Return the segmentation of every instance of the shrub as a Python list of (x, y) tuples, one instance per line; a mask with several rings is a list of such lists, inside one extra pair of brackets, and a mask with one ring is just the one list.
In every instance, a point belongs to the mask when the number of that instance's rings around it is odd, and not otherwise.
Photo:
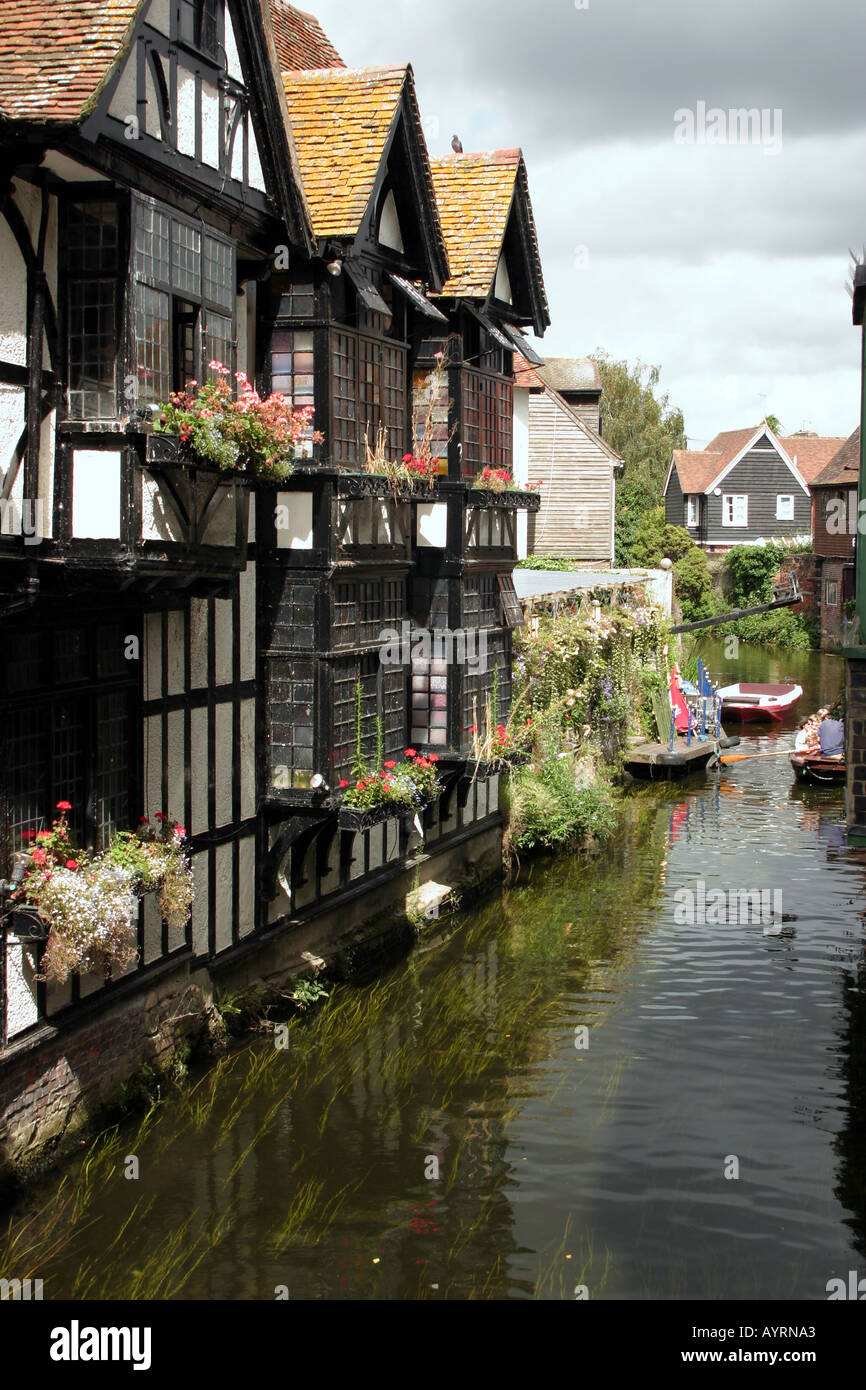
[(745, 607), (772, 599), (772, 579), (779, 569), (783, 556), (782, 550), (774, 544), (768, 543), (763, 545), (735, 546), (726, 555), (726, 567), (730, 580), (732, 601), (735, 607)]
[(712, 616), (711, 579), (706, 554), (698, 547), (694, 546), (677, 559), (673, 567), (675, 594), (681, 605), (685, 621), (690, 621)]

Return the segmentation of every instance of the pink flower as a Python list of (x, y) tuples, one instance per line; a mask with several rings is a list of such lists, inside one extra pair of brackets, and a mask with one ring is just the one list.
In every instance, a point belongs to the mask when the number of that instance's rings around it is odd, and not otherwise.
[(71, 803), (67, 801), (61, 801), (57, 803), (56, 809), (64, 812), (68, 811), (72, 809)]
[(32, 853), (32, 857), (35, 864), (41, 866), (47, 863), (47, 856), (44, 850), (40, 848), (36, 848)]
[(342, 789), (345, 788), (349, 785), (347, 780), (341, 780), (338, 786)]
[(413, 748), (407, 748), (405, 751), (405, 756), (411, 758), (417, 757), (417, 751)]
[(396, 766), (396, 762), (392, 760), (384, 762), (383, 766), (387, 769), (392, 769)]
[(79, 866), (77, 861), (73, 859), (66, 860), (66, 868), (72, 870), (77, 870)]

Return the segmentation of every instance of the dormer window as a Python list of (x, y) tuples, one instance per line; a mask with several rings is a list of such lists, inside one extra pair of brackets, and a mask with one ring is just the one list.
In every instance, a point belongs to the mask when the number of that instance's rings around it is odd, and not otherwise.
[(178, 0), (178, 36), (182, 41), (211, 58), (217, 58), (220, 46), (220, 26), (221, 0)]
[(377, 239), (380, 245), (403, 254), (405, 250), (396, 204), (393, 191), (389, 191), (384, 201), (380, 215)]

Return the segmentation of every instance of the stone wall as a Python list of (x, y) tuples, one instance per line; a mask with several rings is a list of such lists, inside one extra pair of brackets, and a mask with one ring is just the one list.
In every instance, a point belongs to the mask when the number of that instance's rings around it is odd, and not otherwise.
[(846, 790), (846, 818), (849, 831), (859, 832), (858, 838), (866, 838), (866, 655), (863, 659), (847, 659), (846, 664), (846, 757), (848, 772)]

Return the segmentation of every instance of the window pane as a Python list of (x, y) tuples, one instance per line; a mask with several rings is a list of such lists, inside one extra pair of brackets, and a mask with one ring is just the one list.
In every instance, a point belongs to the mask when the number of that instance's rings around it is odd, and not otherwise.
[(135, 275), (167, 285), (170, 277), (169, 258), (169, 216), (151, 204), (136, 200), (135, 209)]
[(172, 261), (171, 280), (172, 288), (184, 294), (191, 294), (199, 298), (201, 294), (202, 276), (201, 232), (196, 228), (172, 218), (171, 223), (171, 249)]
[(208, 311), (206, 334), (206, 354), (203, 373), (213, 377), (216, 373), (208, 370), (208, 363), (215, 360), (228, 367), (230, 371), (234, 371), (234, 351), (231, 320)]
[(115, 202), (86, 202), (69, 205), (67, 216), (67, 267), (71, 273), (94, 272), (103, 276), (118, 269), (118, 211)]
[(209, 236), (205, 236), (204, 245), (204, 297), (218, 305), (230, 310), (233, 306), (235, 293), (233, 248), (228, 245)]
[(170, 300), (167, 294), (138, 283), (136, 287), (136, 333), (137, 367), (140, 397), (146, 401), (165, 401), (171, 388), (170, 335)]
[(74, 419), (114, 417), (116, 409), (115, 380), (115, 364), (117, 348), (116, 321), (116, 282), (112, 280), (72, 280), (69, 285), (68, 314), (69, 413)]

